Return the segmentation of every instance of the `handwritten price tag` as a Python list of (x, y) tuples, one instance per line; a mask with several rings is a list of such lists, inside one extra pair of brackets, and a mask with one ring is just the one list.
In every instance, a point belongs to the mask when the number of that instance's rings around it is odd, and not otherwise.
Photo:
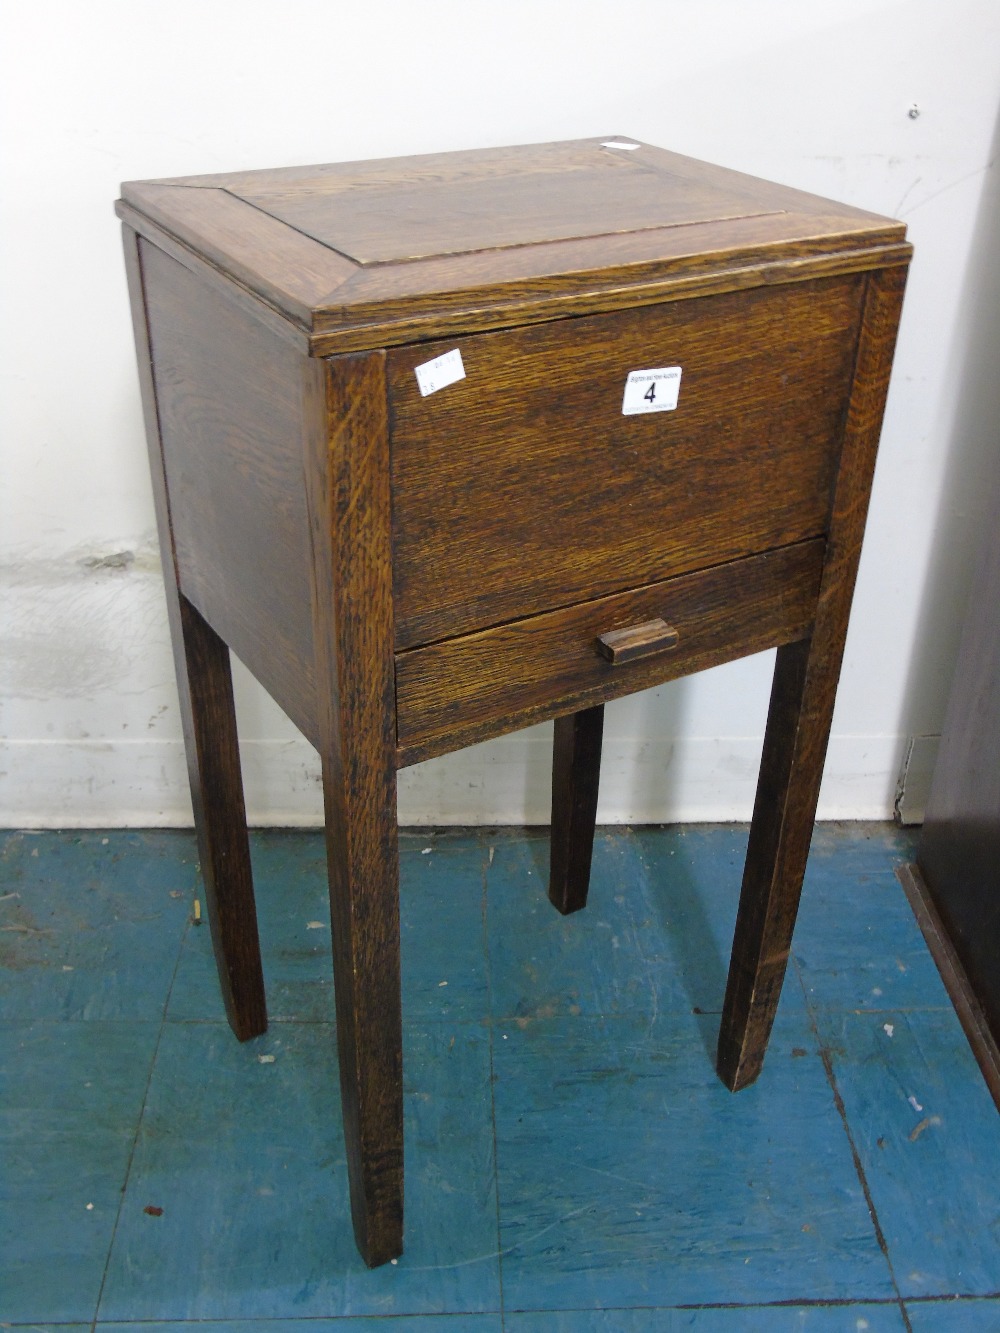
[(460, 349), (457, 348), (430, 361), (420, 364), (414, 368), (421, 395), (428, 396), (466, 377)]

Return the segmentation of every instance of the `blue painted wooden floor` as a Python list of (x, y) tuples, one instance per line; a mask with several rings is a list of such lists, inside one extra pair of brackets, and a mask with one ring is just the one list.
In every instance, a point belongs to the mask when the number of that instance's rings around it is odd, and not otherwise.
[(746, 834), (734, 826), (600, 831), (588, 911), (564, 920), (547, 904), (545, 832), (475, 830), (402, 834), (408, 1249), (398, 1264), (366, 1272), (352, 1245), (338, 1100), (321, 836), (269, 831), (253, 838), (272, 1027), (267, 1036), (241, 1047), (228, 1032), (215, 986), (207, 927), (190, 924), (196, 878), (193, 836), (172, 831), (4, 835), (0, 895), (0, 1199), (0, 1320), (7, 1324), (203, 1332), (397, 1333), (598, 1333), (881, 1330), (1000, 1331), (1000, 1123), (892, 870), (913, 839), (885, 825), (822, 826), (814, 843), (789, 975), (764, 1072), (757, 1085), (734, 1097), (714, 1077), (713, 1052)]

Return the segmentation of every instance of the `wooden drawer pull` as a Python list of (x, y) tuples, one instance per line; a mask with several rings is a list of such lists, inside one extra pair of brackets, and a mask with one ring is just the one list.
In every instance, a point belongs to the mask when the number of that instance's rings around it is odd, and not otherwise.
[(676, 648), (679, 641), (679, 632), (659, 618), (638, 625), (605, 633), (596, 639), (596, 647), (599, 654), (615, 666), (624, 663)]

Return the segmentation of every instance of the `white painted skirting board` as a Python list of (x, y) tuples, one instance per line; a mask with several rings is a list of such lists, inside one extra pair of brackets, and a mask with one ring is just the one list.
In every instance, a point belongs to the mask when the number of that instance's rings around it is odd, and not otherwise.
[[(0, 826), (33, 828), (189, 826), (192, 820), (182, 743), (171, 739), (108, 741), (14, 741), (0, 745)], [(760, 739), (653, 739), (644, 741), (606, 738), (598, 821), (609, 824), (746, 820), (750, 817), (761, 748)], [(471, 748), (400, 772), (399, 815), (400, 824), (548, 824), (551, 727), (541, 728)], [(322, 816), (318, 758), (305, 740), (246, 740), (242, 754), (250, 823), (261, 826), (318, 826)], [(818, 814), (823, 819), (891, 819), (898, 775), (908, 747), (908, 738), (846, 736), (832, 739)]]

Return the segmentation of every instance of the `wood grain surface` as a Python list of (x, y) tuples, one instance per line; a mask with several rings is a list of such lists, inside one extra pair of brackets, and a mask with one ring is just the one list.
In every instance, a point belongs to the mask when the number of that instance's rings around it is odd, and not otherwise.
[(355, 271), (355, 265), (334, 250), (314, 244), (307, 237), (223, 189), (186, 190), (149, 182), (124, 191), (134, 210), (147, 217), (243, 287), (250, 287), (261, 300), (298, 324), (311, 324), (313, 308)]
[(126, 183), (119, 209), (133, 226), (165, 247), (184, 247), (193, 264), (206, 261), (299, 330), (317, 356), (651, 303), (692, 295), (906, 263), (909, 255), (901, 223), (644, 144), (632, 153), (607, 148), (614, 135), (585, 140), (398, 159)]
[[(266, 1024), (227, 646), (232, 647), (322, 755), (341, 1083), (354, 1233), (366, 1263), (382, 1264), (402, 1251), (403, 1139), (396, 768), (555, 716), (551, 901), (565, 913), (587, 901), (605, 701), (753, 652), (779, 648), (719, 1045), (719, 1074), (735, 1089), (759, 1073), (785, 970), (819, 790), (910, 248), (902, 224), (648, 146), (617, 151), (605, 137), (560, 144), (126, 184), (120, 201), (174, 648), (210, 920), (229, 1018), (242, 1038)], [(625, 416), (622, 399), (629, 371), (681, 367), (676, 409)], [(414, 368), (458, 347), (465, 378), (423, 397)], [(623, 630), (632, 634), (613, 663), (598, 651)], [(673, 628), (673, 640), (635, 629), (655, 620)]]
[(123, 235), (144, 417), (186, 756), (208, 917), (223, 1000), (231, 1027), (241, 1041), (266, 1031), (267, 1017), (228, 647), (179, 590), (172, 508), (165, 475), (147, 304), (146, 264), (151, 256), (134, 232), (125, 226)]
[[(982, 986), (976, 984), (967, 972), (955, 943), (952, 929), (946, 926), (936, 907), (934, 899), (917, 863), (905, 863), (896, 867), (896, 874), (903, 888), (993, 1100), (1000, 1112), (1000, 1041), (979, 997)], [(986, 944), (992, 948), (997, 937), (992, 922), (987, 919), (981, 933)]]
[(348, 183), (331, 174), (301, 184), (263, 185), (235, 190), (240, 198), (361, 265), (392, 264), (422, 259), (656, 229), (702, 222), (781, 213), (749, 189), (726, 189), (651, 165), (649, 152), (636, 155), (588, 144), (573, 163), (560, 163), (552, 168), (513, 159), (505, 172), (481, 170), (420, 175), (410, 167), (372, 179), (355, 178)]
[(814, 821), (833, 712), (905, 284), (905, 270), (891, 269), (868, 278), (857, 352), (855, 377), (845, 424), (838, 476), (832, 498), (827, 546), (812, 636), (780, 649), (778, 656), (719, 1039), (718, 1062), (720, 1077), (733, 1089), (745, 1086), (759, 1075), (784, 976)]
[[(813, 541), (563, 609), (396, 655), (398, 762), (402, 766), (552, 717), (601, 703), (710, 666), (805, 636), (811, 627), (823, 556), (823, 541)], [(596, 639), (607, 630), (660, 616), (676, 628), (681, 642), (673, 652), (614, 666), (598, 653)]]
[[(744, 293), (458, 340), (467, 378), (425, 398), (420, 395), (413, 367), (448, 347), (394, 349), (388, 357), (392, 427), (393, 527), (397, 649), (412, 647), (815, 536), (825, 531), (840, 429), (850, 388), (861, 281), (851, 277), (763, 292)], [(677, 410), (624, 417), (622, 403), (626, 377), (634, 369), (672, 367), (683, 369)]]
[(403, 1218), (403, 1126), (398, 863), (389, 518), (390, 504), (384, 354), (373, 354), (305, 364), (307, 431), (304, 472), (313, 568), (312, 603), (334, 959), (338, 1049), (354, 1230), (359, 1249), (369, 1266), (384, 1263), (401, 1253)]
[(178, 263), (142, 241), (159, 418), (172, 511), (179, 586), (314, 745), (318, 742), (310, 589), (311, 556), (302, 472), (303, 405), (302, 374), (308, 360), (233, 302), (221, 297)]
[(613, 665), (621, 665), (627, 662), (676, 649), (679, 642), (679, 635), (676, 629), (657, 617), (652, 620), (621, 629), (609, 631), (600, 635), (595, 645), (599, 654)]
[(581, 909), (587, 904), (598, 797), (605, 707), (601, 704), (556, 719), (554, 727), (550, 845), (550, 871), (548, 895), (551, 902), (564, 915)]

